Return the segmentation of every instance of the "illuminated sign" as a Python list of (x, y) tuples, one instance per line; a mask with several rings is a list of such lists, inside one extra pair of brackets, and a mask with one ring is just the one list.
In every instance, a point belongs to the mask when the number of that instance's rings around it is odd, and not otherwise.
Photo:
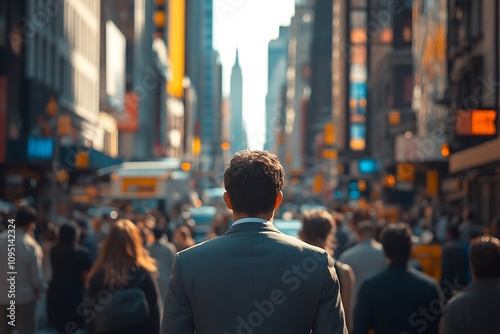
[(124, 178), (122, 185), (123, 192), (128, 194), (155, 195), (157, 187), (157, 179), (153, 178)]
[(27, 150), (27, 157), (30, 159), (41, 159), (48, 160), (52, 158), (53, 154), (53, 138), (45, 138), (29, 137), (28, 141)]
[(183, 84), (185, 73), (185, 0), (169, 0), (168, 16), (168, 49), (170, 61), (172, 68), (172, 72), (173, 76), (168, 83), (167, 90), (169, 94), (175, 97), (182, 98), (184, 94)]
[(496, 119), (498, 113), (494, 110), (474, 110), (470, 111), (466, 110), (460, 110), (457, 112), (456, 131), (456, 135), (471, 136), (492, 136), (497, 134)]
[(378, 172), (378, 164), (376, 160), (374, 159), (361, 159), (360, 161), (359, 159), (358, 169), (360, 173), (365, 174), (372, 174)]

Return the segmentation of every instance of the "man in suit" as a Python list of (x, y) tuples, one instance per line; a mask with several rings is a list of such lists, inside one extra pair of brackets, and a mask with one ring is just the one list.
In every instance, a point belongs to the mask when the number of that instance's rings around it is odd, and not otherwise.
[(331, 257), (323, 250), (282, 234), (272, 224), (273, 217), (283, 198), (282, 190), (284, 174), (283, 168), (275, 155), (265, 151), (243, 151), (234, 156), (224, 174), (225, 193), (224, 200), (229, 209), (233, 210), (234, 225), (225, 234), (188, 249), (177, 254), (166, 294), (161, 334), (258, 334), (280, 333), (295, 334), (324, 333), (347, 334), (343, 307), (341, 302), (339, 285)]
[(500, 241), (496, 238), (489, 236), (485, 236), (472, 242), (470, 249), (470, 260), (472, 268), (472, 274), (474, 282), (461, 293), (455, 297), (451, 299), (446, 308), (443, 320), (444, 329), (443, 334), (460, 334), (479, 333), (486, 334), (499, 332), (500, 324), (499, 310), (500, 308)]
[(439, 329), (439, 322), (444, 306), (439, 285), (435, 279), (408, 266), (408, 262), (412, 251), (411, 231), (408, 225), (400, 224), (389, 225), (382, 233), (381, 241), (385, 254), (389, 261), (389, 266), (380, 273), (365, 281), (360, 290), (354, 313), (354, 334), (366, 334), (373, 330), (375, 334), (381, 333), (386, 334), (414, 333), (425, 334), (437, 334)]

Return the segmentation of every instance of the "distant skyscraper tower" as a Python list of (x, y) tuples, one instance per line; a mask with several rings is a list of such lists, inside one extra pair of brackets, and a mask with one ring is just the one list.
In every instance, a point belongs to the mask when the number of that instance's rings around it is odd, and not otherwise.
[(239, 64), (238, 49), (236, 52), (236, 60), (231, 73), (230, 101), (231, 119), (231, 150), (232, 154), (247, 148), (247, 138), (243, 118), (243, 105), (242, 72)]

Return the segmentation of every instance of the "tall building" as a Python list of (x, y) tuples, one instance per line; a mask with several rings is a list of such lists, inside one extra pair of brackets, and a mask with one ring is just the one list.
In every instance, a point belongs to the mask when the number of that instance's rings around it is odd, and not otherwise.
[(305, 141), (307, 144), (304, 148), (306, 156), (309, 158), (306, 162), (310, 168), (317, 165), (317, 160), (323, 157), (322, 151), (325, 146), (321, 141), (325, 128), (331, 122), (332, 94), (332, 38), (333, 29), (332, 25), (333, 15), (333, 1), (316, 1), (314, 9), (314, 24), (311, 48), (311, 94), (308, 107), (306, 127), (306, 136)]
[(205, 171), (213, 170), (214, 161), (213, 156), (217, 146), (219, 146), (220, 138), (220, 133), (216, 133), (215, 128), (216, 114), (220, 113), (220, 109), (217, 111), (217, 101), (218, 97), (215, 96), (217, 89), (217, 71), (216, 61), (214, 61), (213, 38), (213, 0), (186, 0), (186, 75), (190, 78), (191, 86), (196, 92), (197, 99), (196, 106), (194, 128), (194, 137), (200, 140), (201, 146), (200, 158), (201, 160), (201, 168)]
[(2, 127), (0, 142), (0, 162), (4, 177), (0, 183), (0, 188), (5, 191), (0, 196), (10, 202), (25, 198), (39, 209), (42, 215), (52, 216), (66, 214), (67, 204), (73, 200), (70, 196), (71, 187), (82, 175), (117, 161), (102, 152), (107, 147), (105, 135), (107, 131), (113, 131), (113, 120), (100, 115), (99, 105), (100, 3), (92, 1), (43, 2), (29, 0), (2, 3), (0, 7), (0, 91), (3, 95), (0, 101), (0, 123)]
[(286, 115), (284, 139), (286, 148), (285, 151), (284, 168), (290, 171), (290, 175), (300, 175), (304, 173), (305, 161), (305, 130), (307, 103), (309, 99), (310, 89), (310, 51), (312, 36), (314, 14), (313, 10), (314, 6), (314, 1), (309, 0), (305, 1), (296, 1), (295, 14), (291, 21), (288, 54), (286, 105)]
[(237, 49), (235, 63), (232, 69), (231, 76), (230, 91), (230, 95), (231, 139), (230, 138), (231, 146), (231, 150), (232, 154), (247, 148), (247, 139), (243, 115), (243, 80), (241, 68), (239, 62), (239, 55)]
[[(499, 2), (494, 0), (470, 1), (448, 3), (447, 38), (447, 59), (449, 66), (449, 91), (444, 102), (449, 106), (448, 127), (449, 153), (449, 172), (440, 185), (447, 201), (452, 201), (460, 207), (470, 209), (476, 222), (484, 225), (489, 224), (492, 218), (500, 214), (500, 139), (498, 134), (500, 102), (500, 7)], [(443, 151), (447, 151), (446, 146)]]
[(270, 41), (268, 48), (268, 92), (266, 98), (266, 140), (264, 145), (264, 149), (277, 153), (277, 138), (280, 132), (279, 123), (281, 116), (281, 92), (283, 87), (286, 83), (286, 76), (288, 57), (288, 51), (289, 33), (290, 27), (281, 25), (278, 38)]
[[(413, 82), (413, 67), (412, 44), (413, 37), (412, 14), (412, 6), (410, 2), (400, 3), (397, 7), (390, 1), (380, 1), (370, 7), (365, 25), (371, 29), (375, 18), (382, 18), (377, 26), (377, 33), (369, 34), (368, 55), (366, 59), (368, 77), (363, 86), (357, 86), (351, 82), (350, 107), (359, 103), (353, 90), (365, 92), (368, 85), (368, 106), (364, 108), (367, 112), (366, 119), (365, 152), (378, 161), (381, 169), (396, 180), (395, 185), (384, 192), (384, 199), (388, 202), (395, 202), (399, 204), (408, 206), (413, 204), (413, 197), (416, 192), (415, 184), (416, 170), (408, 157), (411, 144), (419, 143), (423, 138), (418, 137), (415, 118), (415, 114), (412, 110)], [(354, 140), (351, 136), (351, 147)]]

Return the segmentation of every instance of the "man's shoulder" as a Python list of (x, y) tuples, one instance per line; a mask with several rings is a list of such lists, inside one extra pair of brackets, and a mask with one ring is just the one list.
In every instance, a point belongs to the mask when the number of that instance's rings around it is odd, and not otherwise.
[(434, 290), (440, 291), (440, 287), (438, 281), (429, 275), (416, 269), (410, 267), (407, 272), (408, 272), (410, 278), (410, 282), (412, 282), (412, 284), (418, 286), (420, 290), (421, 289), (427, 289), (427, 291)]
[[(339, 260), (343, 261), (352, 259), (353, 258), (364, 256), (365, 253), (372, 250), (372, 247), (365, 243), (358, 243), (346, 250), (340, 255)], [(374, 250), (378, 250), (377, 248), (373, 248)]]
[[(276, 232), (272, 232), (272, 240), (270, 245), (274, 249), (281, 248), (285, 248), (291, 255), (295, 254), (299, 256), (308, 256), (312, 254), (327, 254), (324, 249), (311, 245), (291, 236), (288, 236), (278, 231)], [(227, 251), (229, 245), (233, 242), (231, 234), (225, 234), (218, 237), (202, 242), (180, 252), (178, 256), (185, 258), (201, 258), (204, 256), (208, 256), (213, 252), (222, 250)], [(264, 238), (262, 235), (255, 238)]]

